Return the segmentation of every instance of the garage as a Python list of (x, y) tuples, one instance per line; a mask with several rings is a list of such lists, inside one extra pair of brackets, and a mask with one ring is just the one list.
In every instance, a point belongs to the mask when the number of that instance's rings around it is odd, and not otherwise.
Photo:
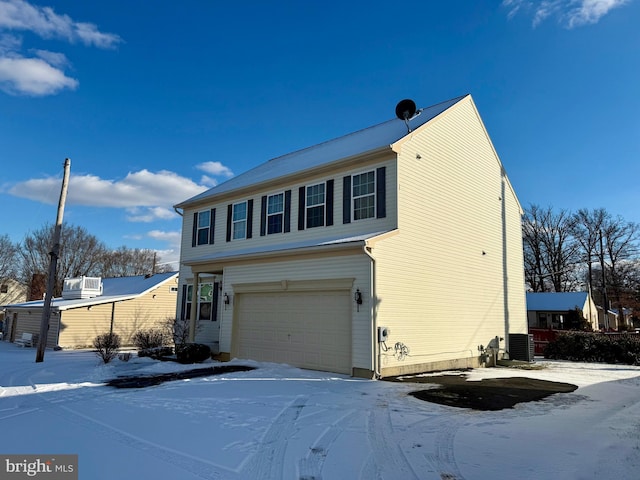
[(233, 337), (233, 356), (268, 362), (285, 363), (296, 367), (340, 373), (351, 374), (351, 290), (322, 290), (320, 291), (303, 291), (255, 292), (238, 294), (235, 300), (236, 315), (234, 320)]

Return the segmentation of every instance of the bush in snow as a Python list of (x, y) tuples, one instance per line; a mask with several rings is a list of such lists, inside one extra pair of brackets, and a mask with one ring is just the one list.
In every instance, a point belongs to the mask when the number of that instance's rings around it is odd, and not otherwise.
[(614, 337), (599, 333), (577, 332), (567, 332), (561, 334), (546, 346), (544, 353), (545, 358), (587, 362), (597, 362), (617, 364), (640, 365), (640, 336), (627, 334)]
[(120, 337), (114, 333), (104, 333), (94, 338), (93, 345), (97, 349), (96, 354), (102, 359), (105, 364), (108, 363), (117, 356), (121, 343)]
[(194, 343), (186, 343), (182, 344), (176, 345), (176, 353), (177, 361), (185, 364), (196, 363), (200, 363), (210, 358), (211, 356), (211, 350), (207, 345)]
[(165, 333), (165, 332), (159, 329), (149, 329), (147, 330), (142, 330), (138, 331), (133, 335), (132, 340), (135, 346), (140, 350), (147, 350), (152, 349), (166, 345), (169, 343), (169, 339)]

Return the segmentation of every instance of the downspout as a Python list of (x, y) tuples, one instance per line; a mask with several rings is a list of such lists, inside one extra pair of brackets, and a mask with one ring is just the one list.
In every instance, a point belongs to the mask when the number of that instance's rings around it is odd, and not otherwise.
[(377, 311), (375, 303), (376, 296), (375, 293), (375, 259), (369, 250), (367, 245), (365, 244), (362, 251), (369, 257), (370, 261), (370, 314), (372, 321), (372, 331), (373, 355), (374, 377), (377, 379), (381, 378), (380, 370), (381, 356), (380, 346), (377, 340)]

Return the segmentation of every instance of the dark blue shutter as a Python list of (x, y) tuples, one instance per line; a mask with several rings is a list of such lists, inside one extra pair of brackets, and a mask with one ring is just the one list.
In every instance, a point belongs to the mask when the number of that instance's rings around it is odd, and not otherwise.
[(186, 314), (187, 314), (186, 310), (187, 300), (187, 291), (188, 285), (184, 284), (182, 287), (181, 309), (180, 319), (185, 320), (187, 319)]
[(220, 284), (219, 282), (214, 282), (213, 288), (212, 307), (213, 311), (211, 320), (213, 321), (217, 321), (217, 316), (219, 300)]
[(214, 244), (214, 237), (215, 223), (216, 209), (214, 208), (210, 210), (210, 217), (209, 238), (209, 244)]
[(343, 224), (351, 223), (351, 176), (345, 176), (343, 179)]
[(197, 228), (198, 218), (198, 214), (196, 211), (193, 216), (192, 238), (192, 247), (195, 247), (197, 244)]
[(290, 232), (291, 228), (290, 229), (291, 217), (291, 190), (287, 190), (284, 194), (284, 233)]
[(299, 194), (298, 217), (298, 230), (304, 230), (305, 226), (305, 215), (306, 193), (306, 187), (299, 187)]
[(266, 228), (267, 206), (267, 196), (262, 196), (261, 201), (260, 227), (260, 235), (265, 237), (266, 233)]
[(229, 242), (231, 241), (232, 218), (233, 210), (233, 205), (229, 204), (227, 208), (227, 215), (226, 236), (226, 241)]
[(253, 199), (249, 199), (247, 203), (247, 216), (246, 237), (247, 239), (252, 238), (252, 234), (253, 212)]
[(386, 218), (386, 167), (381, 167), (377, 169), (376, 176), (376, 214), (377, 218)]
[(326, 226), (330, 226), (333, 225), (333, 221), (334, 189), (334, 180), (333, 179), (326, 181), (326, 194), (325, 203), (326, 211), (325, 215), (326, 221)]

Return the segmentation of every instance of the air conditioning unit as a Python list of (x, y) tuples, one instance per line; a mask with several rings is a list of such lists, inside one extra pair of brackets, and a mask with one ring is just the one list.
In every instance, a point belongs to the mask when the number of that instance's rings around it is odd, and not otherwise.
[(527, 334), (509, 334), (509, 355), (511, 360), (516, 360), (530, 362), (534, 362), (534, 342), (533, 335)]
[(76, 278), (67, 278), (64, 280), (62, 296), (65, 299), (86, 299), (101, 296), (103, 291), (102, 279), (99, 277), (87, 277), (83, 276)]

